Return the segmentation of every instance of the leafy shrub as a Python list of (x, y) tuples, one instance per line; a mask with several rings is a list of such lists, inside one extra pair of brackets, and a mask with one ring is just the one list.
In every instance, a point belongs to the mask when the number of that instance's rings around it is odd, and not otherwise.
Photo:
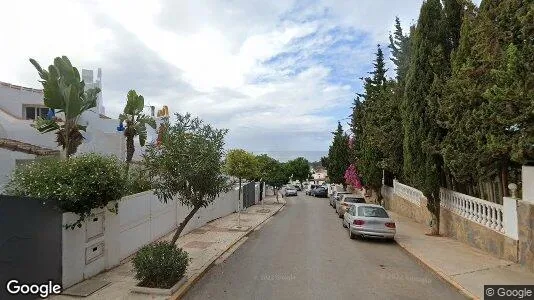
[(17, 167), (6, 190), (9, 195), (24, 196), (49, 200), (57, 201), (58, 206), (62, 211), (76, 213), (80, 218), (73, 224), (67, 226), (72, 228), (76, 226), (81, 227), (81, 222), (90, 215), (91, 209), (106, 206), (109, 201), (118, 200), (124, 195), (126, 187), (122, 163), (112, 156), (104, 156), (92, 153), (71, 158), (67, 160), (49, 159), (42, 159), (23, 166)]
[(184, 275), (189, 262), (188, 253), (177, 247), (174, 243), (163, 241), (150, 244), (141, 248), (136, 254), (133, 260), (134, 269), (136, 273), (135, 278), (141, 281), (139, 286), (158, 288), (170, 288), (180, 280)]
[(152, 189), (152, 185), (147, 172), (144, 167), (140, 166), (136, 166), (132, 165), (129, 170), (129, 175), (127, 183), (126, 191), (126, 195), (137, 194)]

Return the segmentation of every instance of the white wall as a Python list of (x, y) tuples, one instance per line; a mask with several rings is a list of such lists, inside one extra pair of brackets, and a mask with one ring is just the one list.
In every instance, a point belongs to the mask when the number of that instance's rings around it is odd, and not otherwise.
[(35, 155), (23, 153), (21, 152), (13, 151), (6, 149), (0, 148), (0, 194), (4, 190), (4, 186), (9, 182), (12, 173), (16, 166), (16, 159), (34, 159)]
[(17, 117), (22, 119), (23, 113), (23, 104), (38, 105), (43, 105), (43, 93), (37, 92), (22, 88), (16, 88), (7, 86), (3, 83), (0, 83), (0, 108)]
[[(151, 191), (141, 193), (124, 197), (119, 203), (119, 213), (115, 214), (106, 209), (93, 209), (94, 216), (88, 219), (81, 228), (71, 229), (63, 229), (63, 288), (66, 288), (110, 268), (119, 265), (121, 261), (133, 254), (140, 248), (170, 233), (185, 217), (191, 209), (181, 205), (177, 199), (164, 204)], [(238, 194), (235, 189), (227, 193), (222, 194), (209, 206), (198, 211), (185, 228), (182, 235), (204, 225), (210, 221), (235, 212)], [(64, 225), (77, 220), (77, 215), (70, 213), (64, 213), (63, 218)]]

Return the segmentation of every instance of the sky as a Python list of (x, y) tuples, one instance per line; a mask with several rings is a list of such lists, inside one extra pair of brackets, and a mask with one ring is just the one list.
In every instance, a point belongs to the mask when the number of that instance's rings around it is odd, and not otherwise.
[[(324, 0), (194, 0), (186, 1), (164, 0), (141, 1), (129, 0), (34, 0), (1, 1), (0, 25), (3, 29), (0, 62), (0, 81), (31, 87), (40, 88), (37, 73), (27, 59), (34, 58), (43, 66), (48, 66), (56, 56), (66, 55), (77, 68), (93, 69), (102, 68), (103, 97), (107, 116), (117, 117), (124, 107), (127, 91), (133, 89), (144, 96), (146, 105), (168, 106), (171, 113), (189, 112), (218, 127), (230, 129), (225, 143), (227, 148), (241, 148), (255, 152), (280, 152), (302, 154), (313, 160), (309, 151), (326, 152), (339, 119), (346, 129), (354, 94), (362, 89), (361, 77), (370, 71), (377, 44), (381, 44), (387, 56), (388, 35), (393, 30), (394, 20), (397, 15), (406, 31), (416, 21), (422, 0), (393, 1), (389, 0)], [(388, 59), (389, 75), (393, 76), (393, 67)]]

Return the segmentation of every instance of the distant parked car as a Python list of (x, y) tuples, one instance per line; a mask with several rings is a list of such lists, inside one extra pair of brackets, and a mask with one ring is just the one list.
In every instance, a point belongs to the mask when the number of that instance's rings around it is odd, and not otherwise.
[(315, 197), (328, 197), (328, 191), (325, 187), (321, 186), (320, 186), (318, 187), (317, 187), (311, 191), (311, 195)]
[(393, 240), (396, 233), (396, 225), (382, 206), (374, 204), (355, 204), (349, 208), (349, 210), (344, 214), (342, 223), (343, 227), (348, 228), (349, 234), (349, 238), (353, 239), (358, 236), (361, 237), (368, 237), (381, 238)]
[(291, 196), (297, 196), (297, 190), (294, 186), (290, 185), (288, 185), (285, 187), (285, 191), (284, 194), (286, 197)]
[(319, 185), (312, 184), (308, 185), (308, 186), (306, 190), (306, 195), (311, 195), (311, 191), (317, 187)]
[(329, 203), (334, 209), (336, 205), (336, 201), (342, 196), (340, 195), (351, 194), (351, 192), (343, 191), (337, 192), (339, 191), (333, 191), (335, 192), (331, 195)]
[(343, 218), (344, 213), (353, 205), (357, 203), (366, 203), (365, 199), (362, 197), (356, 197), (350, 194), (346, 195), (343, 195), (343, 196), (340, 201), (336, 201), (336, 213), (338, 214), (339, 218)]

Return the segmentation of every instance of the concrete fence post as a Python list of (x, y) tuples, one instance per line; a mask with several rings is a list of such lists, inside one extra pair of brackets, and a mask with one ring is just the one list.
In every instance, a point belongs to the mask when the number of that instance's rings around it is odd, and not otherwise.
[(503, 224), (505, 235), (517, 241), (519, 237), (518, 234), (518, 221), (517, 204), (517, 200), (513, 198), (509, 197), (503, 197)]
[(522, 200), (534, 204), (534, 166), (522, 166), (522, 181), (523, 183)]

